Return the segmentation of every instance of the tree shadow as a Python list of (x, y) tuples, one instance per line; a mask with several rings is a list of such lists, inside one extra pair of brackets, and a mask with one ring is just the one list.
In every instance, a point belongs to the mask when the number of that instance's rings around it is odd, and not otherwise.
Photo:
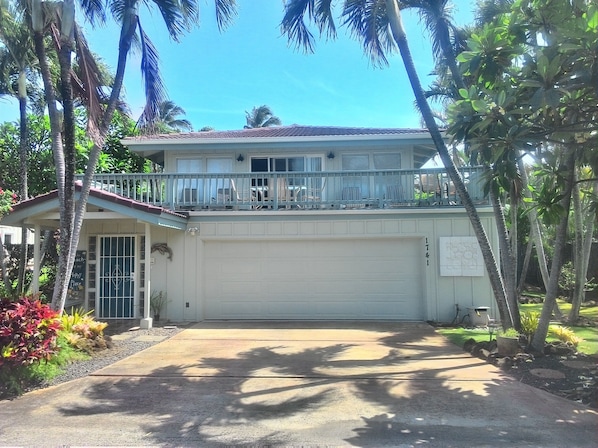
[[(81, 403), (59, 406), (59, 412), (66, 417), (114, 415), (122, 417), (124, 422), (139, 426), (145, 434), (144, 443), (172, 446), (267, 446), (321, 444), (319, 440), (293, 438), (306, 437), (301, 431), (308, 423), (337, 425), (340, 420), (351, 422), (343, 434), (356, 434), (343, 440), (351, 445), (368, 447), (427, 444), (442, 445), (448, 440), (462, 441), (461, 446), (483, 446), (486, 439), (497, 445), (538, 445), (538, 440), (551, 441), (550, 435), (539, 439), (537, 429), (520, 417), (520, 423), (525, 427), (515, 435), (503, 424), (505, 417), (490, 402), (501, 397), (501, 383), (486, 381), (479, 390), (472, 390), (466, 382), (453, 381), (451, 374), (462, 367), (447, 362), (456, 356), (445, 356), (433, 342), (416, 343), (417, 335), (400, 330), (391, 335), (387, 332), (376, 341), (370, 356), (354, 356), (362, 347), (354, 341), (341, 342), (320, 341), (312, 347), (299, 349), (291, 343), (263, 341), (233, 357), (196, 357), (196, 362), (153, 369), (148, 375), (125, 377), (96, 376), (88, 389), (83, 392)], [(342, 390), (353, 395), (363, 408), (338, 408)], [(416, 359), (433, 363), (423, 371), (411, 365)], [(328, 408), (347, 415), (325, 414)], [(316, 420), (328, 415), (330, 423)]]

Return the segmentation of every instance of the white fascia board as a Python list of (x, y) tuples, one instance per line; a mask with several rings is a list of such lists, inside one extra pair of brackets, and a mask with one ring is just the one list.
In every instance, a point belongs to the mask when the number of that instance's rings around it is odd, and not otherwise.
[(266, 137), (244, 138), (218, 138), (210, 139), (206, 138), (196, 139), (192, 138), (142, 139), (134, 140), (124, 139), (120, 142), (126, 146), (135, 147), (136, 150), (146, 147), (150, 148), (160, 144), (164, 147), (183, 145), (197, 145), (201, 146), (208, 145), (223, 146), (259, 144), (299, 143), (328, 143), (352, 141), (361, 141), (426, 140), (433, 142), (429, 133), (406, 133), (404, 134), (377, 134), (322, 136), (292, 137)]

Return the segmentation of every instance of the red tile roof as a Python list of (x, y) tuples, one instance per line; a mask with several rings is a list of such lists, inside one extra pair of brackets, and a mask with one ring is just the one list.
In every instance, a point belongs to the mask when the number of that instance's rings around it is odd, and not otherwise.
[(181, 133), (146, 135), (137, 137), (128, 137), (123, 140), (159, 140), (202, 139), (235, 139), (268, 138), (303, 137), (344, 136), (391, 135), (428, 134), (428, 129), (402, 128), (369, 128), (347, 127), (312, 126), (292, 125), (287, 126), (277, 126), (247, 129), (223, 131), (213, 131)]

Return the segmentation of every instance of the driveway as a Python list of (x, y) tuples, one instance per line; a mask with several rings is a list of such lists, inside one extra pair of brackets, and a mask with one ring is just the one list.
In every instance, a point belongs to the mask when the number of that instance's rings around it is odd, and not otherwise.
[(271, 323), (218, 322), (198, 324), (155, 346), (79, 380), (27, 394), (0, 406), (0, 445), (55, 446), (173, 446), (226, 447), (235, 446), (268, 447), (289, 446), (304, 447), (329, 446), (397, 447), (408, 446), (463, 447), (504, 446), (571, 447), (598, 446), (597, 413), (577, 404), (509, 379), (493, 366), (469, 356), (423, 323)]

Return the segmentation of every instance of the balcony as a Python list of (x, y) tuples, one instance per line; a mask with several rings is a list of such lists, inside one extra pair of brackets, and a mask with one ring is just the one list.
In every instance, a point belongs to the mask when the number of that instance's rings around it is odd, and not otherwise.
[[(290, 209), (352, 209), (456, 206), (461, 202), (444, 168), (431, 168), (416, 170), (386, 170), (364, 171), (319, 172), (233, 173), (175, 173), (133, 174), (95, 174), (93, 187), (114, 193), (138, 201), (179, 211), (186, 210), (267, 210)], [(461, 167), (460, 172), (474, 203), (488, 204), (483, 195), (482, 167)]]

